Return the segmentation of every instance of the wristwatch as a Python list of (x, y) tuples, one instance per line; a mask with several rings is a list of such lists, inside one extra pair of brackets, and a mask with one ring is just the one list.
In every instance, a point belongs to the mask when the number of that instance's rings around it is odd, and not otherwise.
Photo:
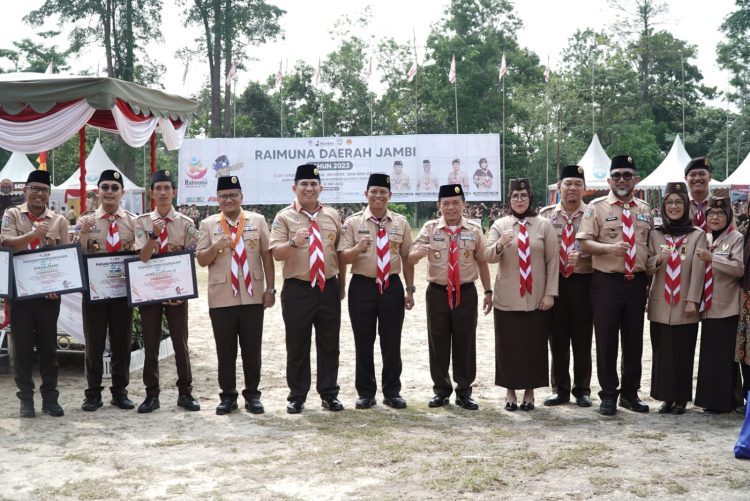
[(489, 290), (485, 290), (484, 293), (485, 295), (490, 294), (491, 294), (493, 293), (492, 289), (487, 289)]
[(275, 295), (277, 293), (277, 289), (275, 288), (268, 288), (264, 291), (270, 293), (273, 295)]
[(147, 234), (148, 238), (151, 240), (156, 240), (158, 239), (158, 235), (152, 231), (148, 231)]
[(406, 292), (415, 293), (416, 291), (416, 287), (413, 285), (409, 287), (406, 287)]

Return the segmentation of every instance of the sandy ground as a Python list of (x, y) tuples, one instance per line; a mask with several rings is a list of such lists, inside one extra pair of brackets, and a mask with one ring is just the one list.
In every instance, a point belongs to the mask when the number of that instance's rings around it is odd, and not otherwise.
[[(63, 418), (20, 419), (12, 374), (0, 374), (0, 499), (29, 499), (198, 498), (203, 499), (488, 498), (553, 499), (678, 497), (697, 499), (750, 499), (750, 462), (733, 459), (733, 448), (742, 420), (740, 415), (705, 416), (691, 407), (684, 416), (662, 416), (654, 412), (659, 404), (648, 398), (650, 375), (650, 344), (645, 334), (642, 395), (653, 409), (647, 416), (622, 410), (613, 419), (597, 414), (598, 398), (589, 410), (570, 405), (547, 409), (540, 405), (548, 390), (537, 390), (537, 410), (529, 413), (504, 411), (504, 390), (494, 386), (494, 339), (491, 315), (479, 318), (477, 374), (475, 394), (481, 409), (473, 413), (454, 406), (430, 410), (426, 404), (432, 395), (429, 375), (423, 292), (425, 271), (423, 261), (417, 269), (418, 303), (407, 315), (403, 338), (403, 394), (410, 406), (397, 412), (380, 404), (370, 411), (354, 411), (354, 350), (350, 325), (344, 301), (339, 380), (345, 411), (334, 414), (321, 409), (313, 392), (302, 415), (286, 415), (286, 401), (284, 329), (279, 305), (266, 312), (261, 389), (267, 414), (256, 416), (240, 411), (227, 416), (215, 416), (218, 395), (215, 351), (205, 297), (206, 272), (198, 271), (202, 297), (190, 303), (190, 341), (195, 394), (204, 410), (190, 414), (176, 407), (174, 359), (162, 361), (162, 409), (146, 416), (106, 405), (94, 414), (79, 410), (85, 384), (81, 356), (65, 356), (60, 378), (61, 402), (67, 412)], [(145, 395), (140, 372), (134, 372), (129, 390), (138, 404)]]

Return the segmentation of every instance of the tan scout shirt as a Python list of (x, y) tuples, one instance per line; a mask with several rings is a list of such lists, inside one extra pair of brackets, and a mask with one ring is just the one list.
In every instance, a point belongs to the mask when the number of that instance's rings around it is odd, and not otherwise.
[[(694, 199), (691, 197), (688, 198), (690, 199), (689, 206), (690, 210), (689, 213), (691, 221), (692, 221), (694, 217), (697, 210), (697, 206), (693, 205)], [(708, 208), (708, 198), (706, 198), (702, 203), (702, 210), (704, 214), (704, 220), (705, 218), (705, 214)]]
[(411, 189), (410, 184), (410, 178), (406, 172), (402, 172), (401, 176), (393, 173), (390, 176), (392, 191), (408, 191)]
[[(337, 248), (339, 243), (341, 228), (341, 220), (337, 210), (322, 204), (317, 219), (323, 246), (326, 280), (338, 274)], [(273, 222), (271, 230), (270, 249), (272, 250), (277, 246), (287, 243), (299, 229), (309, 229), (310, 219), (303, 213), (296, 200), (292, 204), (277, 213)], [(310, 282), (309, 247), (309, 241), (302, 246), (294, 250), (284, 262), (282, 273), (284, 279), (292, 278)]]
[(459, 184), (463, 186), (464, 192), (470, 188), (469, 178), (465, 171), (460, 170), (457, 172), (451, 171), (448, 176), (448, 184)]
[[(558, 253), (563, 232), (568, 220), (568, 216), (561, 202), (556, 205), (551, 205), (543, 208), (539, 213), (540, 216), (550, 220), (555, 233), (558, 239)], [(581, 253), (577, 264), (573, 270), (574, 273), (583, 274), (589, 274), (593, 272), (592, 266), (591, 255), (585, 253)], [(579, 229), (584, 214), (589, 206), (582, 201), (572, 216), (574, 232), (574, 238)], [(576, 250), (579, 246), (576, 242)]]
[[(617, 204), (618, 200), (611, 191), (607, 196), (595, 199), (590, 202), (587, 210), (584, 214), (576, 239), (581, 240), (589, 239), (598, 242), (612, 244), (623, 241), (622, 224), (622, 215), (623, 207)], [(653, 225), (648, 204), (642, 200), (633, 197), (630, 203), (631, 216), (635, 225), (636, 257), (634, 272), (642, 272), (646, 270), (646, 264), (648, 253), (648, 243), (649, 233)], [(625, 257), (620, 257), (608, 254), (592, 256), (592, 266), (594, 270), (609, 273), (625, 273)]]
[[(166, 217), (170, 220), (166, 225), (169, 252), (176, 252), (186, 250), (194, 250), (196, 245), (198, 232), (192, 219), (178, 212), (172, 207)], [(157, 210), (138, 216), (136, 220), (135, 231), (135, 249), (140, 250), (145, 246), (149, 239), (147, 233), (153, 230), (153, 222), (161, 217)], [(158, 253), (158, 248), (155, 248), (154, 254)]]
[[(485, 253), (487, 261), (491, 263), (499, 263), (494, 287), (493, 306), (501, 311), (532, 311), (538, 309), (543, 296), (558, 296), (559, 264), (558, 241), (550, 221), (541, 217), (527, 217), (527, 227), (531, 253), (532, 293), (520, 296), (520, 271), (517, 242), (519, 230), (518, 220), (515, 216), (509, 215), (495, 221), (488, 231)], [(497, 252), (497, 243), (502, 233), (510, 228), (514, 231), (514, 237), (508, 246), (500, 249), (500, 253)]]
[[(448, 277), (448, 258), (451, 237), (442, 229), (447, 226), (444, 217), (438, 219), (426, 221), (414, 244), (429, 244), (427, 281), (441, 285), (447, 285)], [(475, 282), (479, 273), (477, 263), (486, 261), (484, 254), (484, 238), (481, 226), (462, 217), (458, 225), (461, 229), (458, 235), (459, 270), (461, 284)]]
[[(27, 204), (23, 203), (21, 206), (9, 208), (4, 212), (0, 232), (0, 244), (4, 242), (6, 238), (22, 236), (30, 232), (34, 229), (34, 223), (28, 218), (29, 210)], [(47, 233), (46, 238), (41, 240), (41, 246), (51, 246), (71, 243), (68, 232), (68, 222), (63, 216), (52, 211), (47, 207), (40, 217), (45, 218), (49, 223), (49, 230)]]
[[(110, 222), (107, 218), (103, 216), (107, 213), (100, 207), (93, 211), (89, 211), (81, 215), (77, 223), (77, 227), (80, 228), (88, 221), (94, 221), (95, 225), (91, 227), (88, 233), (79, 233), (78, 241), (84, 254), (101, 253), (106, 253), (106, 245)], [(119, 207), (115, 213), (116, 221), (121, 244), (121, 251), (134, 251), (135, 235), (135, 223), (137, 216)]]
[(740, 311), (740, 294), (741, 280), (744, 273), (744, 237), (739, 231), (733, 230), (729, 232), (725, 231), (714, 242), (712, 233), (707, 234), (708, 246), (713, 251), (712, 271), (713, 285), (712, 308), (703, 313), (702, 318), (715, 319), (738, 315)]
[[(244, 211), (245, 223), (242, 232), (250, 273), (253, 292), (253, 296), (249, 295), (244, 285), (244, 278), (241, 267), (238, 274), (240, 284), (238, 296), (234, 296), (231, 283), (231, 271), (232, 253), (231, 249), (224, 249), (208, 267), (208, 298), (209, 308), (217, 308), (249, 304), (262, 304), (265, 287), (264, 282), (265, 278), (261, 254), (269, 250), (270, 234), (265, 218), (260, 214)], [(220, 223), (220, 214), (215, 214), (203, 220), (200, 224), (197, 252), (206, 250), (225, 234)], [(230, 226), (236, 226), (239, 222), (239, 217), (236, 221), (226, 220)]]
[(648, 273), (653, 275), (648, 302), (648, 320), (669, 325), (682, 325), (700, 322), (700, 312), (689, 315), (685, 313), (686, 302), (690, 301), (699, 305), (702, 297), (705, 272), (705, 267), (700, 259), (695, 254), (697, 249), (707, 249), (706, 235), (699, 229), (688, 234), (680, 249), (680, 255), (685, 257), (681, 260), (680, 287), (680, 300), (677, 304), (671, 305), (667, 304), (665, 297), (665, 281), (667, 265), (666, 256), (659, 267), (656, 263), (662, 245), (668, 245), (664, 233), (653, 229), (650, 234), (647, 268)]
[[(368, 206), (364, 211), (358, 212), (346, 219), (342, 227), (341, 238), (338, 247), (338, 251), (343, 251), (356, 246), (364, 235), (369, 235), (372, 241), (367, 250), (359, 254), (356, 259), (351, 265), (351, 273), (365, 276), (371, 278), (377, 278), (377, 263), (378, 259), (376, 246), (378, 225), (370, 219), (372, 215)], [(408, 254), (412, 243), (411, 228), (406, 218), (387, 209), (384, 223), (390, 245), (390, 274), (400, 274), (402, 267), (402, 261)]]

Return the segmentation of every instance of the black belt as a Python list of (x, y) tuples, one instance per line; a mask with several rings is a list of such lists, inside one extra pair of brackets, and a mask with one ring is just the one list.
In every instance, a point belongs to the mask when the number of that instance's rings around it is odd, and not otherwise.
[[(615, 272), (605, 272), (598, 270), (594, 270), (594, 273), (599, 274), (606, 276), (617, 277), (622, 278), (624, 281), (625, 277), (625, 273)], [(645, 271), (640, 271), (642, 272), (634, 272), (633, 275), (635, 277), (643, 277), (647, 276)]]
[[(284, 280), (285, 284), (304, 286), (309, 287), (311, 286), (311, 282), (309, 281), (293, 278), (288, 278)], [(326, 278), (326, 282), (333, 279), (337, 279), (337, 275), (335, 275), (329, 278)]]
[[(366, 280), (372, 281), (376, 281), (378, 279), (361, 274), (352, 274), (352, 278), (356, 278)], [(389, 278), (392, 277), (399, 277), (399, 273), (391, 273), (393, 274), (389, 274)]]
[(560, 279), (571, 280), (575, 280), (590, 279), (592, 275), (592, 273), (572, 273), (572, 274), (566, 277), (564, 275), (560, 274)]
[[(460, 285), (460, 290), (465, 290), (471, 288), (475, 288), (475, 283), (473, 282), (467, 282), (469, 283), (464, 283)], [(430, 282), (428, 286), (429, 287), (438, 288), (442, 290), (447, 290), (447, 285), (442, 285), (437, 283), (431, 282)]]

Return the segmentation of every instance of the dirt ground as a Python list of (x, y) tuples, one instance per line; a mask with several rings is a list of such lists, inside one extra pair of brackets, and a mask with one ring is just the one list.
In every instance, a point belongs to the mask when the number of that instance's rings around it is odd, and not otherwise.
[[(371, 498), (394, 499), (496, 498), (541, 499), (635, 498), (750, 499), (750, 462), (733, 459), (733, 448), (743, 418), (738, 414), (707, 416), (690, 407), (685, 416), (658, 415), (658, 403), (648, 398), (651, 360), (650, 344), (645, 333), (641, 396), (653, 407), (648, 416), (621, 409), (615, 417), (606, 418), (597, 414), (598, 397), (589, 410), (570, 405), (547, 409), (540, 404), (549, 390), (536, 390), (537, 409), (529, 413), (503, 411), (505, 390), (494, 386), (494, 335), (491, 315), (479, 318), (477, 374), (475, 393), (481, 408), (473, 413), (454, 406), (431, 410), (426, 405), (431, 396), (424, 302), (424, 260), (417, 269), (417, 306), (407, 313), (403, 337), (403, 393), (409, 408), (397, 412), (380, 404), (368, 411), (354, 410), (354, 348), (345, 300), (343, 310), (339, 380), (345, 411), (333, 414), (320, 408), (314, 388), (302, 415), (286, 415), (286, 399), (284, 329), (279, 304), (266, 312), (261, 386), (266, 413), (255, 417), (242, 410), (227, 416), (214, 415), (218, 399), (216, 357), (205, 296), (206, 271), (199, 269), (201, 297), (190, 302), (190, 344), (196, 397), (201, 401), (202, 412), (188, 413), (176, 407), (174, 359), (162, 360), (162, 409), (146, 416), (107, 405), (92, 414), (80, 410), (85, 385), (82, 356), (64, 356), (60, 379), (61, 401), (67, 415), (57, 419), (39, 413), (37, 419), (20, 419), (12, 374), (0, 374), (0, 499), (184, 499), (356, 499)], [(137, 404), (145, 397), (140, 370), (132, 374), (130, 395)]]

